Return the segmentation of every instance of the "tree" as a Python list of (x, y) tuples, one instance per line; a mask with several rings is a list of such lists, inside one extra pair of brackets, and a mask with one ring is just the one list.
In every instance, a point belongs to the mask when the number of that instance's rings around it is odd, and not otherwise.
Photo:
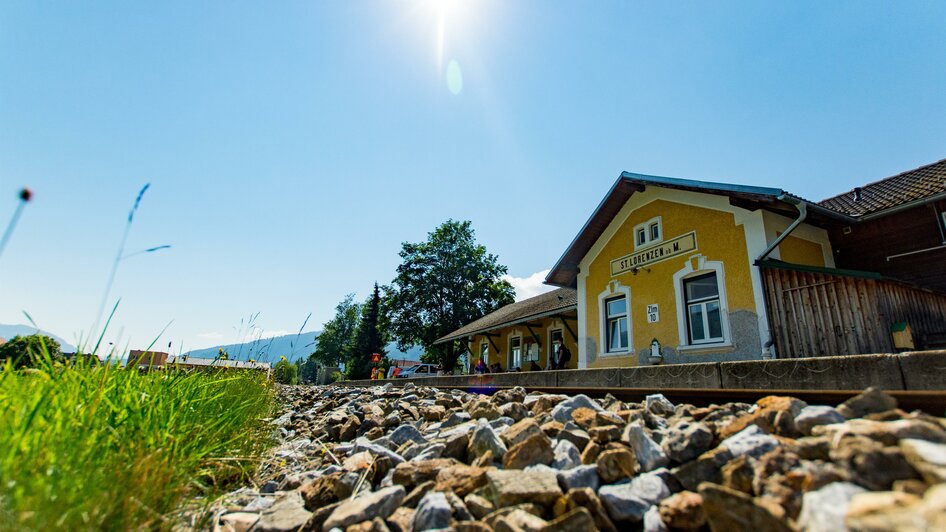
[(337, 367), (348, 358), (353, 345), (361, 313), (361, 305), (354, 302), (354, 294), (348, 294), (336, 307), (336, 313), (335, 317), (323, 325), (323, 329), (316, 340), (316, 347), (310, 358), (314, 358), (320, 365)]
[(319, 363), (314, 357), (314, 355), (310, 355), (304, 362), (299, 363), (299, 379), (301, 383), (308, 384), (315, 383), (318, 376)]
[(12, 339), (0, 345), (0, 363), (10, 362), (14, 368), (33, 367), (43, 364), (47, 357), (54, 362), (62, 362), (64, 358), (62, 353), (60, 344), (52, 338), (41, 334), (34, 334), (26, 336), (16, 336)]
[(427, 241), (419, 243), (403, 243), (400, 255), (402, 262), (391, 285), (385, 287), (385, 310), (390, 323), (391, 333), (401, 350), (420, 344), (437, 363), (443, 364), (445, 370), (453, 370), (462, 347), (456, 342), (434, 345), (436, 340), (457, 329), (514, 300), (512, 286), (501, 278), (507, 271), (495, 255), (488, 254), (485, 247), (476, 243), (471, 222), (448, 220), (428, 235)]
[(371, 355), (375, 353), (385, 354), (384, 349), (385, 345), (384, 336), (380, 328), (380, 311), (381, 301), (379, 287), (375, 282), (373, 294), (364, 306), (355, 341), (346, 363), (346, 374), (349, 379), (364, 379), (370, 376), (372, 362)]

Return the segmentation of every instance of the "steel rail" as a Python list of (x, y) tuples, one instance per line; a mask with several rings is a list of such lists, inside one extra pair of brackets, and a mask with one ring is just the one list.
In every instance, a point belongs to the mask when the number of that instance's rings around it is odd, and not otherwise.
[[(647, 395), (661, 393), (672, 402), (705, 406), (730, 402), (753, 402), (770, 395), (797, 397), (807, 403), (835, 406), (863, 392), (863, 390), (781, 389), (729, 389), (707, 388), (645, 388), (599, 387), (524, 386), (527, 392), (537, 392), (571, 395), (584, 394), (593, 397), (603, 397), (609, 394), (620, 400), (628, 402), (638, 402), (644, 400)], [(897, 399), (899, 408), (909, 411), (918, 409), (930, 414), (942, 416), (946, 413), (946, 390), (884, 390), (885, 393)], [(515, 388), (511, 386), (496, 386), (485, 382), (477, 385), (438, 385), (437, 388), (448, 389), (460, 389), (470, 392), (490, 394), (500, 390)], [(423, 379), (411, 380), (416, 385), (423, 386)]]

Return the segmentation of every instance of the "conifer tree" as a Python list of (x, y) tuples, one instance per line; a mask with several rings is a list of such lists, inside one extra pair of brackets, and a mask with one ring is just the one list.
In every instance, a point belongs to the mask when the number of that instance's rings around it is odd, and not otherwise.
[(369, 300), (363, 307), (363, 312), (356, 336), (355, 342), (346, 366), (348, 379), (362, 379), (369, 378), (371, 371), (371, 354), (378, 353), (385, 356), (385, 346), (384, 335), (379, 324), (381, 299), (378, 284), (375, 283), (373, 293)]

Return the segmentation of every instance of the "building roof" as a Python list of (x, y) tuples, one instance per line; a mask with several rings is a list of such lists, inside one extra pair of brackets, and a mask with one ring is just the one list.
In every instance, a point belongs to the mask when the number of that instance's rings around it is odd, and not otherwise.
[(821, 201), (819, 205), (853, 216), (862, 216), (907, 204), (946, 193), (946, 158), (939, 161), (883, 179)]
[(255, 362), (235, 360), (227, 360), (190, 357), (186, 356), (172, 356), (168, 358), (167, 365), (194, 366), (207, 367), (212, 366), (245, 369), (270, 369), (270, 362)]
[(557, 314), (577, 309), (577, 291), (570, 288), (559, 288), (518, 302), (507, 305), (439, 339), (434, 343), (441, 343), (465, 338), (500, 328), (526, 322), (530, 320)]
[(610, 190), (547, 276), (545, 282), (554, 286), (575, 287), (579, 263), (604, 232), (630, 197), (636, 192), (642, 192), (649, 186), (653, 186), (725, 196), (729, 197), (731, 203), (753, 209), (762, 208), (794, 218), (798, 212), (794, 205), (805, 203), (809, 209), (808, 222), (818, 224), (837, 222), (853, 223), (855, 219), (817, 204), (778, 188), (722, 183), (622, 172)]
[(405, 359), (389, 359), (390, 365), (396, 365), (402, 368), (410, 367), (416, 365), (420, 364), (421, 362), (415, 360)]

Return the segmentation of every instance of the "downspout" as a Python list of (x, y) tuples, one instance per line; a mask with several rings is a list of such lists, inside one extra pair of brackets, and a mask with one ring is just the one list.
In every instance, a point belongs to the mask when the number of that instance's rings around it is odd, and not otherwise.
[(794, 205), (799, 212), (799, 217), (790, 224), (759, 256), (755, 261), (755, 264), (758, 265), (787, 237), (802, 223), (804, 222), (807, 217), (808, 212), (806, 203), (804, 202), (783, 194), (777, 197), (777, 199)]
[[(795, 206), (799, 213), (799, 217), (790, 224), (773, 242), (759, 255), (755, 261), (755, 266), (760, 269), (759, 276), (765, 292), (766, 277), (762, 273), (760, 264), (767, 256), (807, 218), (807, 203), (788, 196), (782, 193), (777, 199), (791, 204)], [(771, 336), (772, 326), (772, 314), (769, 310), (767, 314), (769, 322), (769, 330), (770, 338), (763, 344), (762, 355), (763, 359), (778, 357), (777, 353), (773, 353), (774, 340)]]

